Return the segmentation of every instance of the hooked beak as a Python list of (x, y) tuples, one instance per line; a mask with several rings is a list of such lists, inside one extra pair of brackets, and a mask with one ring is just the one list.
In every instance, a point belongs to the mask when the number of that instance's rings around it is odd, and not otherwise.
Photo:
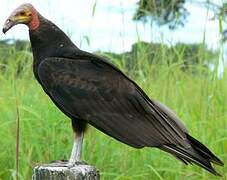
[(17, 24), (18, 24), (18, 22), (10, 18), (8, 18), (5, 23), (2, 30), (4, 34), (10, 29)]

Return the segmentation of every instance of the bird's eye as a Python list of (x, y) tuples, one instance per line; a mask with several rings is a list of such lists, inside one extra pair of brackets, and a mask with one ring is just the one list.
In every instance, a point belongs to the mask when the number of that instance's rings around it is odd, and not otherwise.
[(26, 13), (22, 11), (22, 13), (21, 11), (19, 15), (21, 16), (25, 16), (26, 14)]

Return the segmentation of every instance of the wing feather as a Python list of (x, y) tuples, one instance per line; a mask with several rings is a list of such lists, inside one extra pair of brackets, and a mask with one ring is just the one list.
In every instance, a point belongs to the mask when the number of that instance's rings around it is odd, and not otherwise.
[(66, 114), (70, 114), (73, 117), (77, 117), (88, 122), (105, 133), (125, 143), (135, 147), (154, 146), (159, 147), (164, 144), (187, 145), (185, 135), (186, 130), (182, 124), (183, 123), (175, 122), (176, 117), (170, 113), (164, 113), (162, 105), (155, 101), (149, 100), (137, 85), (111, 66), (100, 61), (94, 61), (87, 59), (82, 59), (78, 60), (62, 58), (47, 58), (39, 65), (38, 74), (45, 91), (50, 95)]

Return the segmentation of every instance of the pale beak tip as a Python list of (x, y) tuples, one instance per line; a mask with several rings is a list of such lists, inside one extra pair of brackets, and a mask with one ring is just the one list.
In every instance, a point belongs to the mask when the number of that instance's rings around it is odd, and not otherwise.
[(2, 31), (5, 35), (6, 33), (6, 32), (10, 29), (15, 25), (16, 25), (16, 23), (10, 19), (7, 19), (7, 20), (4, 25)]

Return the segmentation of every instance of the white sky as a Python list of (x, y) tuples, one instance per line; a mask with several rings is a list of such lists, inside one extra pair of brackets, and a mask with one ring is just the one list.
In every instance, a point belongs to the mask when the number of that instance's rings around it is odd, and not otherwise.
[[(141, 23), (136, 23), (131, 20), (136, 7), (136, 2), (139, 0), (97, 0), (95, 15), (92, 17), (92, 11), (95, 0), (56, 0), (52, 1), (48, 0), (27, 0), (26, 2), (32, 3), (41, 14), (55, 23), (68, 34), (69, 34), (75, 43), (79, 46), (81, 45), (82, 49), (90, 51), (94, 51), (98, 50), (107, 51), (121, 52), (130, 50), (132, 44), (138, 40), (138, 39), (146, 41), (153, 41), (157, 42), (164, 41), (165, 43), (172, 44), (178, 42), (202, 42), (205, 29), (206, 31), (206, 41), (209, 47), (217, 47), (219, 40), (219, 25), (218, 21), (214, 21), (208, 20), (213, 17), (212, 12), (208, 12), (204, 9), (188, 4), (187, 7), (191, 14), (188, 19), (186, 26), (175, 31), (170, 31), (166, 28), (151, 27), (148, 25), (145, 26)], [(0, 25), (2, 25), (13, 9), (26, 1), (23, 0), (0, 0)], [(22, 25), (20, 25), (8, 32), (6, 36), (0, 34), (0, 39), (6, 39), (10, 38), (21, 39), (28, 39), (28, 35), (27, 28)], [(88, 36), (90, 40), (90, 45), (88, 45), (84, 39), (84, 36)]]

